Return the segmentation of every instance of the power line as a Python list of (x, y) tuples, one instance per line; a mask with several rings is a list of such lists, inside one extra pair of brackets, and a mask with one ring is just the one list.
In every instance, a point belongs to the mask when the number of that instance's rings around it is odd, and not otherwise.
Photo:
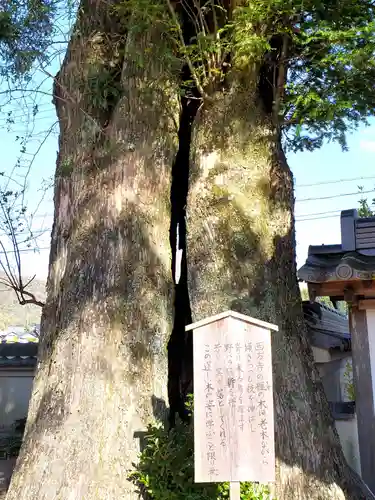
[(301, 188), (319, 186), (323, 185), (334, 184), (338, 182), (351, 182), (361, 180), (366, 180), (375, 179), (375, 176), (362, 176), (364, 177), (347, 178), (325, 181), (308, 184), (297, 184), (296, 187)]
[(18, 127), (35, 126), (38, 124), (44, 123), (50, 121), (57, 121), (56, 115), (52, 115), (47, 115), (41, 116), (34, 118), (30, 118), (26, 116), (23, 116), (22, 119), (17, 119), (13, 122), (9, 122), (4, 119), (0, 119), (0, 124), (2, 128), (7, 127), (6, 133), (22, 134), (24, 131), (20, 129), (14, 130), (13, 127)]
[(313, 221), (318, 220), (324, 219), (335, 218), (340, 216), (340, 214), (335, 214), (337, 215), (333, 215), (318, 217), (310, 218), (300, 219), (296, 219), (296, 223), (299, 222)]
[(373, 190), (361, 191), (349, 193), (345, 193), (321, 197), (317, 197), (307, 198), (296, 199), (296, 202), (314, 201), (321, 200), (331, 199), (343, 197), (366, 194), (373, 193), (375, 192), (374, 188)]
[(5, 118), (4, 114), (5, 115), (12, 117), (14, 112), (17, 116), (22, 109), (25, 110), (25, 114), (38, 114), (39, 112), (43, 112), (55, 109), (53, 105), (48, 103), (43, 103), (39, 105), (20, 103), (22, 104), (15, 104), (13, 108), (8, 105), (2, 105), (2, 108), (0, 112), (0, 116)]
[[(23, 253), (31, 253), (29, 252), (37, 253), (40, 251), (50, 250), (50, 247), (39, 247), (41, 248), (29, 249), (22, 249), (18, 250), (18, 252)], [(11, 250), (7, 251), (0, 251), (0, 254), (16, 253), (16, 251), (14, 250)]]
[[(34, 120), (32, 119), (37, 119), (41, 115), (45, 115), (53, 113), (56, 117), (56, 113), (53, 107), (49, 109), (45, 108), (45, 109), (38, 110), (36, 113), (30, 112), (25, 112), (21, 114), (16, 114), (16, 115), (11, 114), (7, 116), (2, 116), (2, 114), (0, 114), (0, 121), (5, 122), (12, 122), (17, 120), (21, 120), (25, 118), (31, 119), (33, 122)], [(17, 113), (19, 113), (20, 110), (18, 108)]]
[[(30, 235), (29, 237), (26, 236), (26, 233), (30, 233), (33, 235), (36, 235), (45, 233), (51, 230), (49, 229), (51, 228), (46, 228), (42, 229), (32, 230), (27, 229), (24, 234), (22, 231), (18, 231), (16, 234), (16, 236), (20, 236), (18, 237), (24, 236), (30, 239)], [(0, 232), (0, 237), (7, 236), (11, 236), (9, 232), (8, 234), (5, 230), (4, 232)], [(31, 237), (32, 240), (32, 235)]]
[(52, 213), (48, 214), (42, 214), (32, 215), (31, 214), (30, 219), (45, 218), (49, 217), (53, 217), (55, 215)]
[(321, 212), (311, 213), (296, 215), (296, 217), (301, 218), (313, 216), (332, 214), (341, 213), (342, 210), (330, 210), (332, 211), (327, 211)]

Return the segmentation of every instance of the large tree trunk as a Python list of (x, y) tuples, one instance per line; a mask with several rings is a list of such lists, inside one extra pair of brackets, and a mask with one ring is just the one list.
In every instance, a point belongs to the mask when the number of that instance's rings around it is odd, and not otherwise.
[[(189, 279), (192, 312), (195, 319), (231, 308), (277, 323), (281, 329), (273, 338), (278, 468), (277, 499), (313, 499), (372, 498), (345, 463), (306, 341), (295, 273), (293, 229), (293, 193), (291, 176), (263, 108), (257, 104), (256, 76), (250, 74), (198, 110), (197, 100), (182, 99), (183, 108), (180, 116), (177, 86), (164, 71), (158, 52), (164, 39), (159, 33), (149, 32), (147, 37), (126, 34), (123, 23), (118, 23), (109, 2), (86, 0), (81, 5), (77, 30), (55, 85), (55, 101), (61, 128), (55, 190), (55, 211), (47, 302), (43, 315), (39, 362), (23, 445), (7, 500), (132, 500), (138, 497), (127, 477), (137, 454), (140, 434), (153, 417), (163, 417), (168, 386), (172, 426), (175, 411), (184, 417), (182, 402), (191, 382), (191, 339), (184, 336), (184, 325), (192, 320), (186, 285)], [(170, 249), (185, 248), (185, 208), (188, 186), (191, 125), (195, 118), (188, 218), (188, 265), (183, 251), (180, 272)], [(169, 339), (169, 382), (167, 378), (166, 346)], [(174, 279), (175, 287), (175, 321), (172, 329)]]
[[(55, 102), (60, 124), (60, 144), (55, 185), (55, 220), (53, 228), (47, 303), (44, 310), (37, 372), (30, 406), (24, 443), (8, 494), (8, 500), (113, 500), (138, 498), (135, 487), (128, 478), (147, 424), (165, 416), (167, 400), (167, 366), (166, 347), (172, 327), (173, 288), (169, 237), (171, 166), (176, 153), (179, 109), (177, 88), (163, 76), (152, 37), (128, 36), (117, 22), (108, 2), (83, 1), (76, 34), (73, 38), (55, 85)], [(124, 87), (122, 97), (111, 90), (120, 84)]]
[(206, 104), (198, 113), (194, 129), (189, 201), (187, 211), (187, 243), (188, 281), (193, 321), (230, 309), (277, 324), (280, 331), (272, 334), (277, 468), (276, 499), (295, 499), (317, 500), (334, 499), (364, 499), (373, 497), (357, 476), (346, 464), (319, 377), (314, 367), (311, 350), (307, 342), (299, 289), (297, 284), (295, 259), (293, 178), (271, 123), (261, 86), (255, 87), (256, 78), (245, 77), (239, 85), (239, 78), (226, 93), (217, 92), (212, 103)]

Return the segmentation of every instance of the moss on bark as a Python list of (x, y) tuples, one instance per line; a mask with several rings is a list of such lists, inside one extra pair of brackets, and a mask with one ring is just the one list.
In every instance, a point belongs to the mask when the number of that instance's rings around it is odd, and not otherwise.
[(228, 92), (215, 94), (213, 102), (202, 107), (196, 121), (193, 145), (190, 192), (187, 213), (189, 288), (193, 321), (230, 309), (277, 324), (280, 330), (272, 335), (277, 468), (276, 498), (280, 500), (301, 499), (312, 500), (373, 498), (370, 493), (345, 461), (320, 380), (314, 367), (312, 354), (307, 341), (296, 274), (295, 256), (293, 178), (273, 129), (256, 93), (251, 90), (251, 81), (249, 87), (234, 85)]

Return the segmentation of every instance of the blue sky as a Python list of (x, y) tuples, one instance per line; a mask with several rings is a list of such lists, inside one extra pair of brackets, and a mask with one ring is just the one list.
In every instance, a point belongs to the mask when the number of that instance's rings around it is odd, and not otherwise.
[[(36, 214), (30, 221), (36, 240), (31, 250), (22, 244), (22, 275), (27, 276), (36, 276), (41, 279), (45, 279), (48, 271), (50, 236), (53, 219), (53, 189), (50, 181), (54, 174), (58, 144), (58, 131), (56, 114), (51, 99), (51, 88), (52, 80), (39, 70), (34, 74), (33, 81), (30, 86), (35, 88), (35, 82), (40, 85), (38, 94), (30, 94), (30, 98), (15, 94), (11, 103), (2, 107), (0, 114), (0, 171), (22, 183), (26, 175), (26, 202), (29, 215)], [(20, 156), (20, 140), (16, 137), (21, 137), (28, 133), (31, 137), (26, 153)], [(61, 64), (63, 53), (54, 59), (53, 63), (48, 69), (52, 74), (56, 73)], [(15, 123), (9, 128), (6, 120), (9, 110)], [(34, 104), (38, 105), (39, 110), (35, 117), (29, 116)], [(0, 106), (7, 100), (7, 95), (1, 95)], [(0, 178), (2, 188), (7, 183), (7, 178)], [(18, 158), (21, 158), (20, 167), (14, 168)], [(11, 183), (9, 187), (17, 190), (17, 183)], [(5, 86), (1, 86), (0, 92), (6, 90)], [(28, 170), (32, 160), (32, 165), (28, 175)], [(0, 251), (0, 258), (5, 258)], [(9, 243), (6, 248), (11, 250)], [(47, 191), (45, 185), (50, 186)]]
[[(342, 152), (337, 144), (327, 144), (320, 150), (312, 153), (306, 152), (288, 155), (288, 161), (295, 177), (297, 257), (298, 266), (303, 264), (310, 244), (319, 244), (340, 243), (340, 221), (339, 214), (342, 209), (357, 208), (360, 195), (340, 196), (349, 193), (357, 193), (359, 184), (366, 190), (373, 190), (375, 186), (375, 119), (369, 127), (363, 127), (349, 138), (349, 152)], [(45, 180), (52, 177), (54, 173), (57, 149), (57, 126), (53, 129), (48, 138), (42, 145), (46, 134), (57, 120), (50, 96), (41, 93), (37, 98), (39, 110), (35, 118), (32, 132), (33, 140), (28, 149), (28, 155), (24, 156), (26, 166), (32, 156), (41, 146), (40, 151), (36, 157), (27, 184), (27, 202), (31, 212), (38, 211), (31, 225), (38, 236), (38, 250), (23, 252), (23, 273), (27, 276), (36, 274), (38, 278), (44, 279), (47, 277), (51, 226), (53, 218), (53, 193), (51, 188), (41, 203), (42, 189)], [(16, 135), (23, 135), (27, 121), (26, 111), (28, 102), (18, 101), (3, 109), (0, 115), (0, 141), (1, 161), (0, 170), (10, 174), (19, 155), (19, 144), (16, 140)], [(11, 132), (7, 131), (4, 111), (11, 109), (16, 120)], [(57, 57), (49, 71), (55, 74), (62, 60)], [(40, 89), (44, 92), (50, 92), (51, 81), (47, 79)], [(343, 180), (370, 176), (374, 179), (345, 181)], [(40, 73), (34, 76), (38, 83), (46, 78)], [(24, 175), (26, 168), (16, 170), (16, 175)], [(307, 198), (316, 198), (311, 201), (302, 201)], [(369, 200), (375, 196), (368, 194)]]
[[(297, 260), (299, 267), (303, 264), (310, 244), (336, 244), (341, 242), (340, 225), (340, 211), (345, 209), (358, 208), (358, 202), (361, 196), (357, 194), (346, 196), (340, 196), (358, 192), (358, 186), (363, 186), (365, 192), (374, 190), (375, 184), (375, 170), (374, 166), (375, 154), (375, 120), (372, 121), (369, 127), (363, 126), (348, 139), (349, 152), (342, 152), (338, 144), (329, 144), (312, 153), (306, 152), (290, 155), (287, 159), (295, 177)], [(370, 201), (375, 197), (375, 193), (366, 195)], [(321, 184), (308, 187), (302, 185), (320, 183)], [(316, 198), (311, 201), (301, 201), (307, 198)], [(374, 177), (371, 179), (357, 179), (362, 177)], [(355, 179), (359, 180), (345, 181), (343, 179)]]

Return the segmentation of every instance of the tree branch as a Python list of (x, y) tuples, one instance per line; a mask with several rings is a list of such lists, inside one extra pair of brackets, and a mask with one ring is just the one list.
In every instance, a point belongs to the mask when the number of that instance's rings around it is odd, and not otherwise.
[[(22, 288), (16, 284), (14, 285), (13, 283), (5, 281), (4, 279), (0, 279), (0, 283), (8, 288), (13, 290), (16, 294), (18, 301), (20, 305), (33, 304), (39, 307), (44, 307), (45, 303), (37, 299), (34, 294), (26, 290), (24, 285)], [(28, 284), (31, 282), (29, 280)], [(27, 299), (24, 297), (29, 297)]]
[(278, 72), (276, 84), (273, 111), (273, 117), (274, 123), (280, 126), (279, 114), (281, 106), (281, 104), (284, 94), (286, 78), (286, 65), (288, 49), (288, 44), (289, 38), (287, 34), (284, 34), (282, 40), (281, 54), (279, 59)]
[(174, 9), (172, 5), (170, 0), (166, 0), (170, 12), (173, 20), (175, 23), (178, 31), (180, 42), (184, 50), (184, 56), (195, 84), (198, 91), (202, 97), (209, 98), (205, 92), (196, 74), (196, 72), (191, 60), (187, 54), (186, 45), (184, 39), (182, 30)]

